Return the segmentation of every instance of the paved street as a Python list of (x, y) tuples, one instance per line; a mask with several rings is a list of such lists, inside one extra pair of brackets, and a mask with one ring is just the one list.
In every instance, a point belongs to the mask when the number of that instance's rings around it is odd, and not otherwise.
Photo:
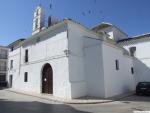
[(59, 103), (49, 101), (42, 99), (41, 99), (34, 97), (18, 94), (11, 92), (6, 91), (4, 90), (0, 90), (0, 113), (133, 113), (133, 111), (140, 110), (150, 110), (150, 97), (146, 97), (142, 96), (141, 97), (135, 96), (133, 96), (123, 99), (120, 101), (108, 103), (94, 104), (81, 104), (67, 105)]
[(120, 101), (108, 103), (99, 104), (91, 105), (74, 105), (75, 108), (82, 111), (85, 111), (97, 113), (133, 113), (133, 111), (140, 111), (149, 110), (150, 112), (150, 97), (146, 97), (142, 96), (141, 97), (137, 96), (130, 96), (130, 97), (123, 99)]

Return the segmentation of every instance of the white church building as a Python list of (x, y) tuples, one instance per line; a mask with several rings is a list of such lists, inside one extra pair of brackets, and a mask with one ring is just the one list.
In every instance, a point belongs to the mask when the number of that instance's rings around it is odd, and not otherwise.
[[(92, 96), (105, 98), (110, 97), (121, 94), (131, 91), (135, 90), (135, 86), (138, 80), (136, 78), (137, 74), (136, 69), (141, 67), (135, 66), (135, 58), (135, 57), (129, 53), (128, 49), (130, 45), (129, 41), (130, 42), (135, 42), (140, 49), (140, 45), (133, 39), (130, 40), (127, 35), (118, 28), (117, 27), (107, 23), (103, 23), (97, 26), (92, 29), (87, 28), (84, 26), (74, 21), (69, 19), (65, 19), (62, 21), (58, 21), (51, 17), (49, 18), (48, 27), (45, 27), (44, 11), (42, 7), (38, 6), (34, 14), (33, 27), (33, 32), (31, 37), (26, 39), (20, 39), (14, 42), (9, 45), (8, 68), (8, 76), (9, 86), (17, 90), (36, 93), (45, 93), (52, 94), (53, 96), (70, 99), (75, 98), (86, 96)], [(139, 58), (141, 58), (140, 53), (136, 53)], [(141, 64), (140, 60), (136, 60), (139, 62), (136, 62)], [(138, 74), (145, 73), (141, 71), (142, 72)]]

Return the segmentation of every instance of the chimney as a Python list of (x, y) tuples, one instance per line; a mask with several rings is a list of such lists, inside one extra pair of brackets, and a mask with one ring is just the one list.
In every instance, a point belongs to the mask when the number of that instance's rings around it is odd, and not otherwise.
[(58, 23), (59, 21), (57, 18), (50, 16), (48, 18), (48, 27), (52, 26)]

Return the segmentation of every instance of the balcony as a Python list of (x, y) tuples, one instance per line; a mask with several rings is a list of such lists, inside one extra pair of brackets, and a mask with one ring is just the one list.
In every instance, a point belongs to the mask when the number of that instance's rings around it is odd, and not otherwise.
[(0, 71), (7, 71), (7, 70), (6, 66), (0, 66)]
[(0, 59), (7, 59), (8, 58), (7, 55), (1, 54), (0, 55)]

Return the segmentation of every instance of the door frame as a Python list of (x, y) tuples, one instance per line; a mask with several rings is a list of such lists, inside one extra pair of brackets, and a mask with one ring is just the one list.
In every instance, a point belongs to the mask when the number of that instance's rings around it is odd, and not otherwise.
[(43, 88), (42, 90), (43, 86), (43, 70), (44, 68), (47, 64), (50, 65), (52, 72), (52, 93), (49, 94), (53, 94), (54, 92), (54, 90), (53, 85), (54, 87), (53, 83), (54, 85), (53, 78), (53, 69), (50, 63), (46, 63), (42, 66), (41, 70), (40, 79), (40, 93), (43, 93)]

